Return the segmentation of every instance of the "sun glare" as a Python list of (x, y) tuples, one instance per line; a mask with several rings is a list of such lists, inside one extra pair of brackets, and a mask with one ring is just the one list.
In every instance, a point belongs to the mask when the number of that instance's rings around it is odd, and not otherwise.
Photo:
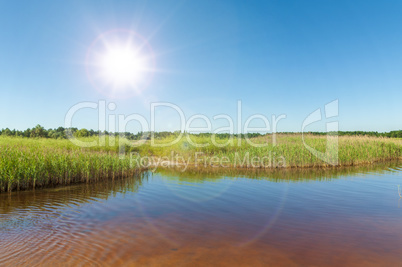
[(101, 65), (103, 70), (103, 74), (106, 79), (110, 82), (116, 85), (126, 85), (135, 84), (135, 82), (141, 79), (142, 71), (143, 73), (146, 69), (145, 63), (138, 54), (133, 48), (124, 48), (116, 47), (106, 52), (101, 61)]
[(133, 32), (128, 30), (114, 30), (100, 35), (89, 48), (86, 60), (87, 72), (88, 77), (92, 84), (96, 89), (109, 96), (118, 97), (126, 97), (141, 93), (149, 84), (155, 68), (154, 63), (154, 55), (151, 48), (145, 39)]

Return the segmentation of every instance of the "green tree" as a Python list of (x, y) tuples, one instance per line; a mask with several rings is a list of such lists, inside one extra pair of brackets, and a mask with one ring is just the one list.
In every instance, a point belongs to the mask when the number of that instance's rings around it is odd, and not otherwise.
[(33, 128), (31, 132), (30, 137), (39, 137), (44, 138), (42, 137), (47, 137), (47, 132), (42, 126), (38, 124), (35, 128)]
[(90, 132), (87, 129), (83, 128), (84, 129), (81, 129), (74, 133), (75, 136), (78, 137), (86, 137), (90, 136)]
[(12, 135), (12, 131), (8, 128), (7, 128), (3, 130), (1, 134), (4, 136), (11, 136)]

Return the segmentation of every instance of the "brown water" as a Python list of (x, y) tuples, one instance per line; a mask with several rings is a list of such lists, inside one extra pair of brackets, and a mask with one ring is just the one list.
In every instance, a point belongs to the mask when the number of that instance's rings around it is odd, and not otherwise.
[(185, 173), (169, 170), (145, 174), (141, 177), (110, 182), (13, 193), (0, 195), (0, 266), (21, 265), (96, 265), (231, 266), (394, 266), (402, 266), (402, 205), (398, 193), (397, 185), (402, 183), (402, 167), (392, 163), (386, 165), (332, 170), (284, 171), (267, 173), (246, 171), (226, 170), (193, 171)]

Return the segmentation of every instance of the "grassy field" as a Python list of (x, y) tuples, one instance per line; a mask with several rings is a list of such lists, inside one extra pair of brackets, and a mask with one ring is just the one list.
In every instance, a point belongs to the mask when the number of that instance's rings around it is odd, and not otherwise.
[[(79, 147), (65, 139), (60, 140), (41, 138), (0, 137), (0, 192), (39, 187), (84, 182), (88, 183), (104, 179), (114, 179), (138, 174), (143, 167), (166, 167), (171, 165), (165, 163), (179, 163), (188, 166), (197, 166), (210, 168), (216, 166), (243, 168), (271, 168), (280, 167), (295, 168), (318, 167), (331, 167), (332, 165), (313, 155), (305, 146), (300, 135), (289, 134), (285, 135), (277, 135), (275, 146), (271, 135), (263, 136), (251, 139), (253, 143), (266, 146), (258, 147), (251, 145), (245, 140), (222, 138), (213, 143), (210, 137), (192, 135), (182, 138), (173, 144), (163, 147), (152, 145), (149, 139), (139, 146), (132, 146), (132, 141), (107, 138), (103, 146)], [(338, 157), (337, 166), (348, 166), (402, 159), (402, 139), (354, 136), (341, 136), (338, 140)], [(305, 140), (306, 144), (318, 151), (325, 152), (327, 147), (327, 136), (306, 135)], [(164, 145), (174, 142), (174, 137), (155, 140), (156, 145)], [(119, 144), (126, 144), (122, 152), (126, 155), (123, 159), (119, 157)], [(99, 140), (94, 137), (79, 139), (85, 142)], [(134, 160), (130, 155), (134, 153), (139, 156)]]

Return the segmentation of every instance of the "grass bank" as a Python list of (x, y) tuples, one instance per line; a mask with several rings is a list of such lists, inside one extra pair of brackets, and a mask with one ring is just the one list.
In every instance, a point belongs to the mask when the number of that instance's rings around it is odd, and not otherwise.
[(138, 167), (131, 164), (128, 158), (121, 161), (116, 153), (107, 151), (92, 151), (74, 146), (67, 140), (30, 139), (16, 138), (0, 138), (0, 192), (5, 191), (20, 190), (46, 186), (65, 185), (84, 182), (88, 183), (105, 179), (114, 179), (136, 175), (139, 171)]
[[(105, 179), (112, 179), (134, 175), (140, 172), (142, 168), (147, 166), (168, 167), (162, 162), (174, 162), (188, 167), (196, 165), (209, 168), (216, 166), (247, 168), (273, 168), (277, 167), (296, 168), (319, 167), (333, 167), (327, 162), (322, 160), (307, 149), (306, 145), (323, 154), (332, 157), (333, 153), (324, 153), (328, 151), (337, 152), (337, 166), (350, 166), (402, 159), (402, 140), (390, 138), (358, 136), (340, 136), (337, 140), (337, 145), (327, 146), (327, 136), (306, 135), (303, 142), (301, 135), (293, 134), (282, 134), (275, 137), (271, 135), (256, 137), (249, 140), (225, 137), (213, 139), (207, 136), (188, 135), (176, 140), (174, 136), (155, 140), (153, 145), (150, 140), (143, 141), (140, 145), (130, 140), (107, 137), (103, 145), (99, 145), (88, 147), (80, 147), (65, 139), (60, 140), (41, 138), (0, 137), (0, 192), (31, 188), (84, 182), (88, 183)], [(119, 150), (128, 155), (134, 154), (139, 156), (134, 160), (129, 156), (119, 159)], [(80, 138), (81, 142), (99, 141), (97, 137)], [(123, 151), (121, 144), (125, 144)]]

